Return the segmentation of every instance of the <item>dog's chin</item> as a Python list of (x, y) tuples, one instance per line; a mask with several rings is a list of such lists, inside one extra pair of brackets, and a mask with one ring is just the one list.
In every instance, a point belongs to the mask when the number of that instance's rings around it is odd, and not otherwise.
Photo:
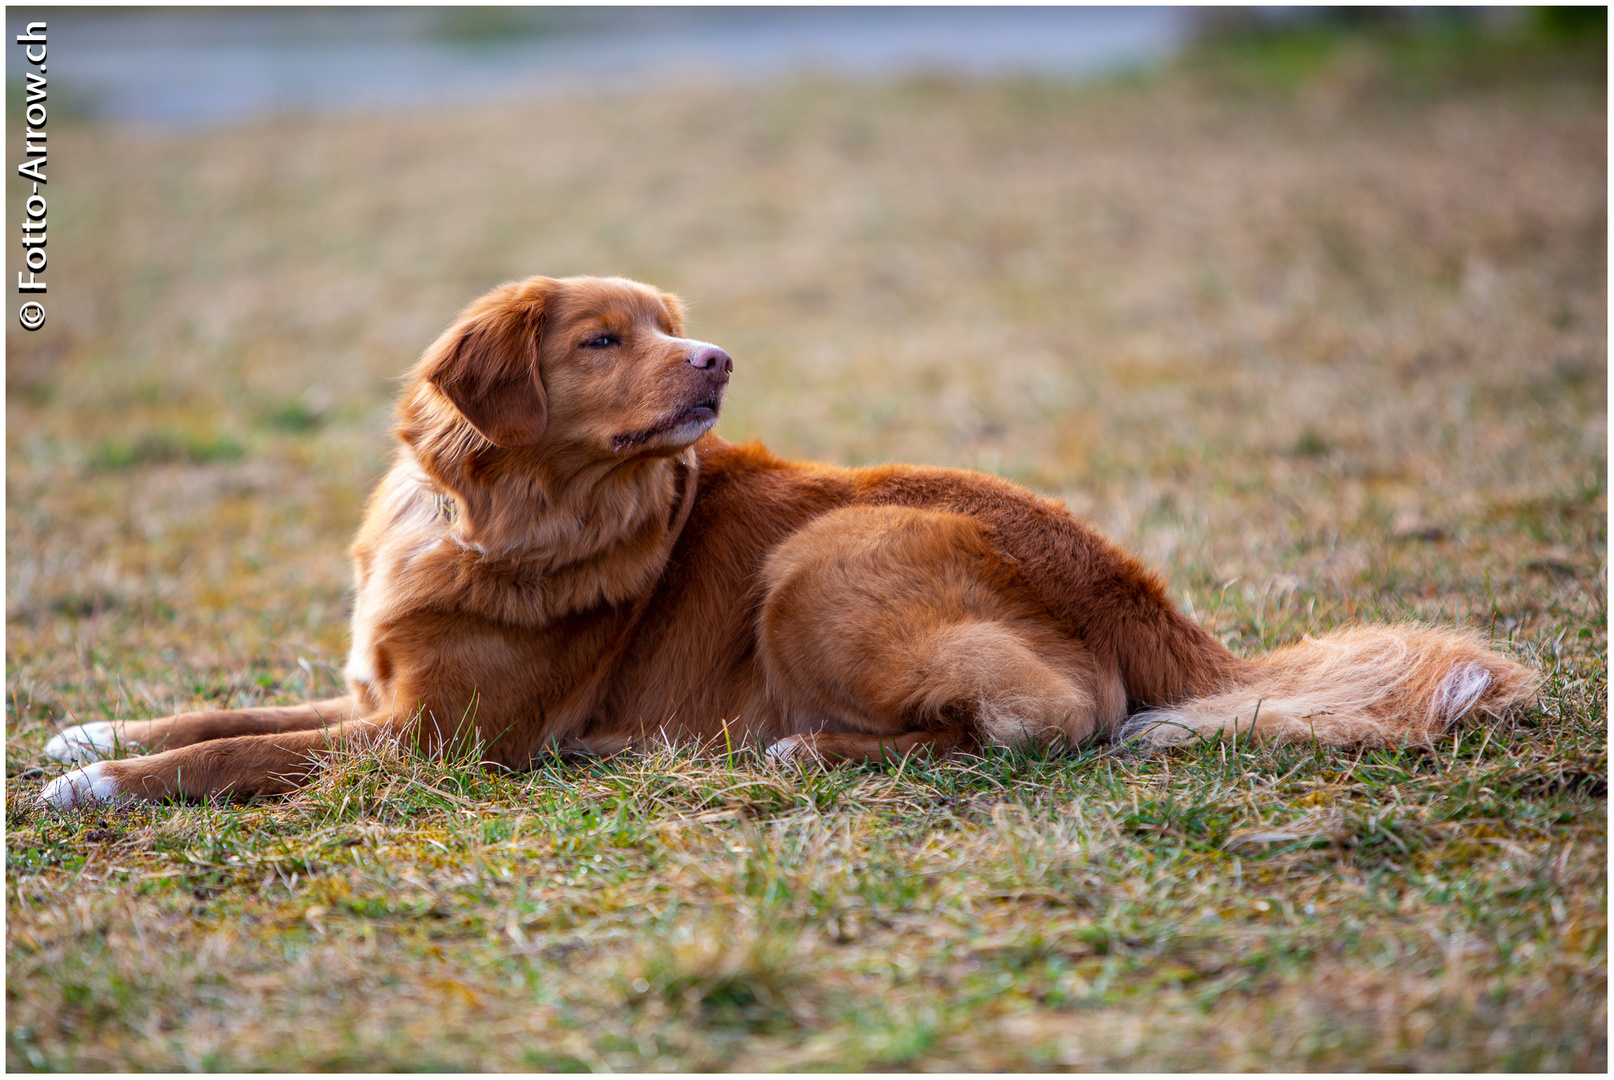
[(715, 425), (721, 404), (714, 398), (697, 402), (670, 416), (650, 429), (616, 436), (612, 442), (612, 450), (619, 455), (660, 451), (674, 453), (694, 443)]
[(684, 412), (678, 419), (674, 427), (666, 435), (667, 444), (682, 448), (695, 442), (716, 424), (718, 417), (718, 405), (714, 402), (697, 404)]

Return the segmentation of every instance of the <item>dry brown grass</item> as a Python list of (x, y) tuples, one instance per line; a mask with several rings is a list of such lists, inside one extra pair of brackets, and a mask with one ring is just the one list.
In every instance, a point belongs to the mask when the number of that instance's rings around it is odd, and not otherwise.
[[(1602, 82), (1577, 78), (1400, 94), (1350, 68), (1286, 94), (1237, 94), (1187, 75), (1093, 89), (915, 80), (876, 89), (804, 80), (741, 95), (691, 88), (640, 97), (163, 135), (64, 124), (52, 130), (50, 323), (39, 335), (7, 330), (8, 1062), (13, 1068), (1253, 1068), (1598, 1069), (1606, 1066), (1606, 101)], [(1492, 629), (1550, 672), (1544, 706), (1518, 726), (1429, 757), (1208, 750), (1158, 759), (997, 757), (947, 766), (814, 775), (668, 754), (511, 778), (403, 759), (352, 763), (290, 801), (54, 818), (31, 811), (40, 747), (57, 723), (306, 696), (329, 689), (344, 652), (345, 543), (386, 454), (391, 383), (466, 299), (503, 279), (533, 273), (627, 273), (687, 296), (693, 331), (737, 358), (724, 435), (841, 463), (900, 460), (986, 468), (1049, 492), (1168, 572), (1176, 595), (1239, 648), (1265, 647), (1348, 619), (1410, 616)]]

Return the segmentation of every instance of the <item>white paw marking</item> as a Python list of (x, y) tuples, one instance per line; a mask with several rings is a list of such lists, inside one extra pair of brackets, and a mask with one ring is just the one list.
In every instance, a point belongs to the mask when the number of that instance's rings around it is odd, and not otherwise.
[(116, 741), (113, 725), (107, 721), (69, 726), (48, 741), (44, 753), (55, 760), (71, 763), (98, 761), (110, 753)]
[(43, 789), (40, 799), (42, 805), (58, 810), (97, 804), (124, 805), (136, 801), (133, 795), (121, 791), (116, 781), (104, 774), (106, 763), (96, 762), (79, 769), (75, 769), (54, 780)]
[(1121, 743), (1137, 741), (1149, 746), (1160, 748), (1180, 745), (1196, 738), (1197, 733), (1167, 710), (1152, 710), (1135, 714), (1122, 725), (1115, 737), (1115, 741)]
[(794, 735), (777, 740), (765, 748), (765, 756), (781, 761), (790, 761), (800, 757), (810, 756), (811, 752), (807, 747), (806, 741), (802, 736)]
[(1493, 681), (1491, 673), (1480, 662), (1470, 661), (1452, 668), (1442, 680), (1433, 697), (1431, 708), (1436, 718), (1449, 722), (1459, 719), (1475, 706)]

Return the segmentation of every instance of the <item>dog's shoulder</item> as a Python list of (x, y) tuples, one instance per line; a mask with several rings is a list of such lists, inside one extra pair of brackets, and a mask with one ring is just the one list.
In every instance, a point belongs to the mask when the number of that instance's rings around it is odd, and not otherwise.
[(778, 457), (758, 440), (734, 445), (709, 434), (695, 446), (701, 463), (699, 500), (696, 512), (707, 518), (720, 515), (757, 520), (779, 515), (792, 520), (854, 501), (857, 484), (854, 470), (823, 464), (794, 461)]

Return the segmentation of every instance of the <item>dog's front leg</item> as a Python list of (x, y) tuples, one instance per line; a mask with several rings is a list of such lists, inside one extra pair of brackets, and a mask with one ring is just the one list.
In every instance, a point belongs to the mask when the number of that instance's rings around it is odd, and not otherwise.
[(46, 744), (45, 754), (55, 760), (73, 763), (90, 762), (128, 752), (156, 752), (228, 737), (319, 729), (351, 718), (358, 709), (355, 698), (347, 696), (293, 706), (192, 712), (151, 720), (100, 721), (77, 724), (63, 729)]
[(125, 805), (137, 802), (285, 794), (304, 786), (330, 755), (399, 732), (409, 724), (391, 720), (353, 721), (323, 729), (214, 739), (148, 756), (94, 762), (63, 775), (46, 786), (41, 795), (42, 804), (57, 809), (96, 804)]

